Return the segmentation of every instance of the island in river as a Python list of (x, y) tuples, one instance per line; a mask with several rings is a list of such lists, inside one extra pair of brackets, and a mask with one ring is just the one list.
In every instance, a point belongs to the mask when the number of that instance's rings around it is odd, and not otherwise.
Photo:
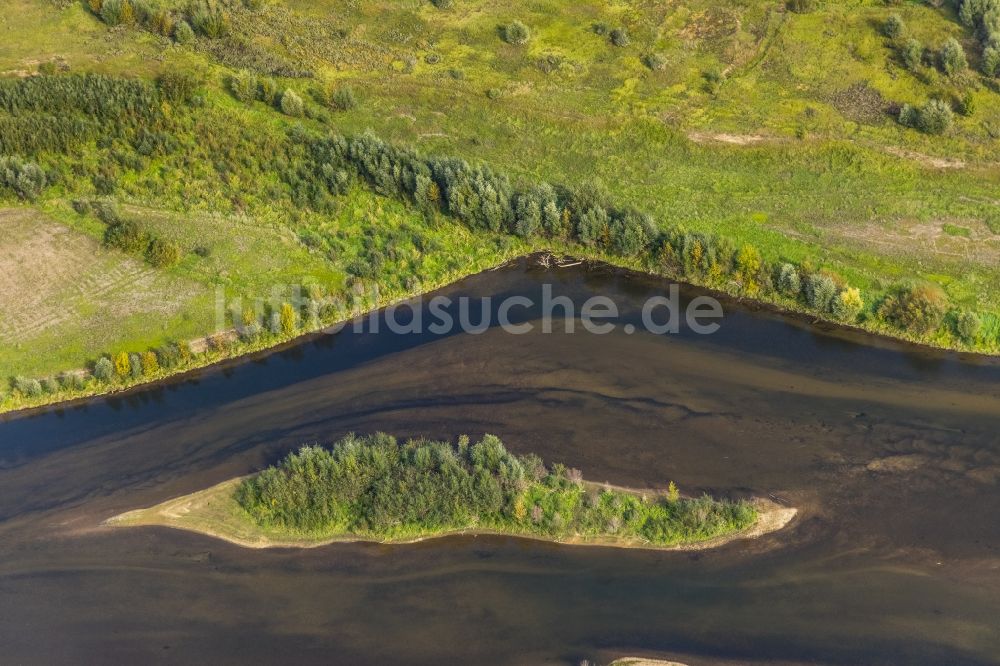
[(163, 525), (210, 535), (247, 547), (313, 547), (336, 542), (359, 541), (405, 543), (454, 534), (502, 534), (564, 543), (664, 549), (713, 548), (735, 539), (752, 537), (783, 528), (797, 511), (756, 497), (753, 501), (683, 497), (672, 482), (665, 491), (637, 490), (585, 481), (579, 471), (560, 464), (547, 466), (536, 456), (511, 454), (497, 437), (488, 435), (473, 444), (464, 436), (458, 442), (400, 441), (382, 433), (366, 437), (348, 436), (329, 448), (308, 445), (258, 474), (229, 481), (149, 508), (128, 512), (106, 521), (111, 526)]

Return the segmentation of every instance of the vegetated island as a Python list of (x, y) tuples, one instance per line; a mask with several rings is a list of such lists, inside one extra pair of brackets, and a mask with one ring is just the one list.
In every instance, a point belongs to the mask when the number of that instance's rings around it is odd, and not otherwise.
[(666, 491), (639, 491), (584, 481), (579, 471), (557, 463), (547, 467), (537, 455), (515, 455), (495, 436), (487, 435), (474, 444), (464, 435), (457, 444), (421, 440), (402, 442), (382, 433), (363, 437), (350, 435), (328, 448), (308, 445), (258, 474), (226, 481), (211, 488), (109, 519), (106, 524), (117, 526), (167, 526), (206, 534), (248, 547), (313, 547), (336, 542), (363, 541), (405, 543), (454, 534), (501, 534), (566, 543), (666, 549), (707, 548), (781, 529), (797, 511), (762, 499), (729, 501), (704, 495), (696, 498), (682, 497), (672, 481)]

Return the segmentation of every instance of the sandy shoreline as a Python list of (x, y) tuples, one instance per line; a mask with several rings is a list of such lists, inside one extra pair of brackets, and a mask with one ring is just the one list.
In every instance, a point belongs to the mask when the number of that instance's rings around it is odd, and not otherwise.
[[(759, 513), (758, 520), (748, 529), (699, 542), (668, 546), (658, 546), (639, 539), (575, 536), (558, 538), (541, 535), (477, 528), (450, 530), (422, 536), (383, 540), (350, 534), (321, 537), (305, 535), (290, 540), (285, 534), (271, 534), (246, 519), (239, 520), (238, 506), (232, 496), (233, 489), (241, 481), (241, 477), (147, 508), (134, 510), (110, 518), (102, 524), (113, 528), (152, 526), (169, 527), (214, 537), (242, 547), (256, 549), (279, 548), (313, 548), (339, 543), (370, 543), (402, 545), (451, 536), (472, 536), (483, 535), (506, 536), (576, 546), (594, 546), (671, 551), (692, 551), (716, 548), (737, 540), (752, 539), (785, 528), (797, 514), (797, 509), (783, 506), (767, 499), (757, 498), (751, 500)], [(605, 484), (592, 484), (601, 487)]]

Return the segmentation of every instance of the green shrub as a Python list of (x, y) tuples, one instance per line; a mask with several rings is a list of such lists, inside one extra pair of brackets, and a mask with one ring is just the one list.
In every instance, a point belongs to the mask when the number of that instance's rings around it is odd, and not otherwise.
[(502, 28), (502, 38), (508, 43), (514, 45), (525, 45), (530, 39), (531, 34), (529, 28), (522, 22), (518, 20), (514, 20)]
[(346, 111), (355, 108), (358, 104), (357, 99), (352, 89), (348, 86), (343, 86), (333, 91), (330, 96), (330, 100), (329, 104), (331, 108), (340, 111)]
[(632, 42), (627, 28), (623, 27), (614, 28), (610, 33), (610, 40), (613, 45), (617, 47), (626, 47)]
[(14, 388), (26, 397), (32, 398), (41, 396), (43, 392), (42, 384), (36, 379), (19, 376), (14, 378)]
[(885, 21), (882, 27), (882, 33), (887, 37), (891, 39), (896, 39), (902, 36), (905, 31), (905, 26), (903, 21), (898, 14), (893, 14)]
[(432, 4), (439, 9), (446, 10), (450, 9), (454, 7), (454, 0), (432, 0)]
[(294, 117), (302, 117), (304, 110), (304, 104), (302, 98), (291, 89), (286, 89), (281, 97), (280, 108), (284, 114)]
[(132, 22), (134, 18), (134, 12), (130, 0), (103, 0), (100, 10), (100, 16), (103, 21), (110, 26), (115, 26)]
[(216, 0), (193, 0), (187, 9), (188, 20), (194, 31), (212, 39), (217, 39), (228, 34), (230, 27), (230, 21), (228, 13), (220, 2)]
[(200, 85), (199, 78), (193, 73), (185, 70), (171, 69), (162, 73), (157, 80), (158, 87), (163, 97), (172, 102), (190, 103), (194, 97)]
[(973, 343), (977, 338), (982, 328), (982, 323), (980, 319), (974, 312), (962, 311), (955, 317), (955, 332), (965, 343)]
[(650, 53), (643, 57), (643, 62), (650, 70), (657, 71), (665, 69), (668, 62), (667, 57), (660, 53)]
[(142, 376), (143, 372), (142, 356), (138, 353), (131, 353), (128, 355), (129, 361), (129, 366), (131, 377), (134, 379), (138, 379)]
[(904, 65), (911, 71), (917, 71), (923, 62), (923, 57), (924, 49), (921, 43), (916, 39), (911, 38), (904, 43), (900, 50), (900, 57)]
[(53, 377), (48, 377), (41, 380), (40, 384), (43, 393), (52, 395), (59, 392), (61, 387), (57, 379)]
[(814, 309), (822, 313), (829, 312), (832, 307), (834, 299), (837, 293), (837, 288), (836, 284), (830, 276), (820, 273), (814, 273), (807, 276), (805, 282), (805, 290), (807, 302)]
[(184, 20), (179, 20), (173, 28), (173, 39), (179, 44), (184, 45), (191, 44), (195, 39), (195, 32), (189, 23)]
[(181, 252), (178, 244), (172, 241), (159, 238), (153, 238), (149, 243), (145, 252), (145, 259), (153, 266), (159, 268), (165, 268), (178, 264), (181, 258)]
[(230, 77), (228, 81), (230, 91), (236, 99), (244, 103), (249, 103), (255, 100), (258, 94), (258, 84), (256, 76), (253, 72), (245, 70)]
[(898, 119), (902, 125), (915, 128), (928, 134), (944, 134), (953, 124), (954, 113), (949, 105), (941, 100), (931, 100), (919, 109), (905, 103), (901, 108)]
[(968, 65), (964, 50), (960, 43), (955, 38), (951, 38), (946, 41), (941, 50), (940, 57), (940, 63), (943, 70), (947, 75), (952, 76), (966, 69)]
[(104, 242), (106, 246), (119, 249), (128, 253), (137, 254), (144, 252), (149, 244), (149, 237), (143, 228), (136, 222), (132, 220), (123, 220), (110, 225), (106, 230), (104, 236)]
[(991, 45), (986, 48), (983, 53), (983, 63), (982, 61), (983, 72), (989, 76), (996, 77), (1000, 76), (1000, 45)]
[(14, 157), (0, 156), (0, 196), (4, 190), (10, 190), (19, 198), (31, 201), (37, 199), (47, 182), (46, 175), (39, 165), (33, 162)]
[(260, 80), (260, 86), (259, 90), (260, 100), (270, 105), (277, 105), (280, 101), (280, 90), (277, 82), (272, 78), (265, 78)]
[(801, 279), (798, 269), (793, 265), (789, 263), (785, 263), (780, 266), (777, 281), (778, 290), (785, 295), (794, 298), (798, 297), (801, 291)]
[(93, 372), (93, 376), (98, 380), (102, 382), (108, 382), (112, 380), (115, 371), (112, 361), (106, 357), (102, 357), (96, 361)]
[(928, 285), (912, 285), (900, 288), (885, 298), (879, 309), (879, 315), (887, 322), (902, 330), (920, 334), (928, 333), (939, 326), (947, 308), (947, 299), (939, 289)]
[(975, 113), (976, 107), (976, 101), (974, 95), (969, 91), (956, 101), (956, 111), (961, 115), (967, 117), (971, 116)]
[(941, 100), (930, 100), (925, 106), (920, 109), (917, 122), (917, 127), (922, 131), (929, 134), (942, 134), (950, 128), (953, 122), (953, 112), (950, 106), (945, 102)]

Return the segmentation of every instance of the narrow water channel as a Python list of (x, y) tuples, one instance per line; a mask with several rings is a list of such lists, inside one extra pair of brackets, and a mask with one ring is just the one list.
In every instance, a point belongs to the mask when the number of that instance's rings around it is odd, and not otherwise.
[[(763, 660), (790, 663), (998, 663), (1000, 653), (1000, 363), (813, 329), (799, 321), (727, 303), (721, 330), (712, 336), (613, 332), (510, 335), (494, 327), (478, 335), (399, 335), (388, 332), (318, 336), (284, 350), (122, 396), (0, 420), (0, 652), (5, 663), (206, 661), (233, 663), (255, 660), (366, 664), (408, 663), (569, 664), (636, 654), (671, 657), (692, 665)], [(730, 496), (771, 495), (802, 510), (793, 525), (776, 534), (703, 552), (674, 553), (561, 546), (507, 538), (448, 538), (408, 546), (338, 545), (311, 550), (247, 550), (205, 537), (162, 528), (106, 529), (100, 521), (121, 511), (149, 505), (258, 469), (299, 445), (372, 430), (438, 438), (495, 433), (512, 449), (581, 468), (588, 478), (633, 486), (678, 484), (682, 490)], [(577, 302), (599, 293), (616, 300), (625, 321), (636, 321), (644, 299), (665, 291), (665, 283), (594, 266), (544, 270), (522, 263), (463, 281), (442, 291), (452, 296), (538, 296), (544, 282)]]

